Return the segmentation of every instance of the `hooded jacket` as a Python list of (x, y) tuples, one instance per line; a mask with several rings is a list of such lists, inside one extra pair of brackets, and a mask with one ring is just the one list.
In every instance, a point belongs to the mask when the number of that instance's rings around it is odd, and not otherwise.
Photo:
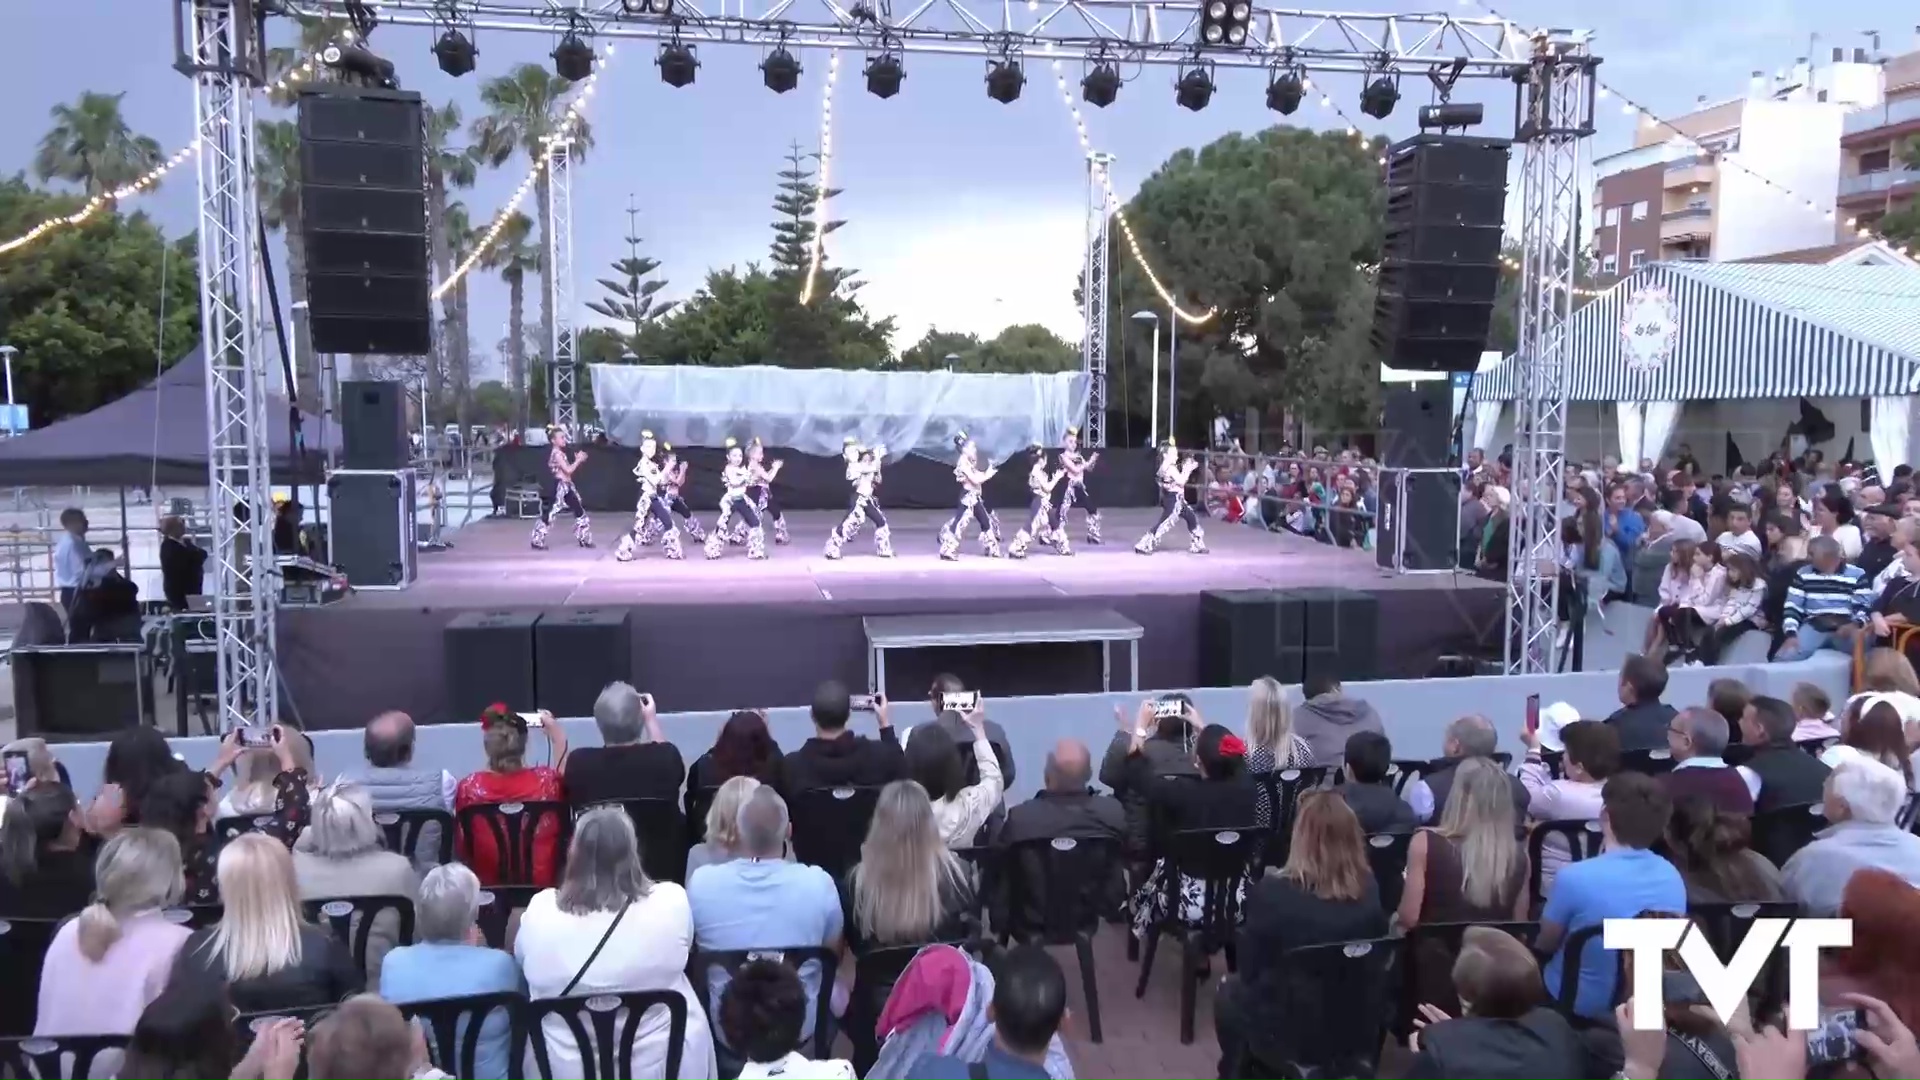
[(1375, 709), (1365, 701), (1334, 691), (1306, 701), (1294, 713), (1294, 734), (1307, 741), (1313, 752), (1313, 759), (1316, 764), (1338, 766), (1344, 763), (1345, 745), (1351, 735), (1364, 731), (1385, 735), (1381, 719)]
[(882, 728), (878, 740), (844, 731), (832, 738), (812, 737), (785, 758), (784, 776), (787, 796), (819, 788), (842, 786), (878, 787), (905, 776), (904, 756), (894, 729)]
[(1129, 755), (1131, 736), (1124, 730), (1115, 734), (1104, 755), (1099, 772), (1099, 782), (1108, 786), (1121, 801), (1126, 815), (1126, 848), (1130, 854), (1143, 857), (1148, 849), (1150, 817), (1147, 800), (1155, 781), (1162, 776), (1199, 776), (1199, 771), (1184, 740), (1165, 738), (1156, 733), (1143, 740), (1139, 755)]

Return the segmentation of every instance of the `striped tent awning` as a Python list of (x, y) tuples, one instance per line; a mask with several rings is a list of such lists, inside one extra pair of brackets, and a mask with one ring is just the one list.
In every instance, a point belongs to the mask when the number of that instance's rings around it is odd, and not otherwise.
[[(1910, 394), (1920, 389), (1920, 271), (1905, 267), (1666, 262), (1642, 267), (1573, 314), (1565, 373), (1569, 400), (1590, 401), (1808, 397), (1861, 397)], [(1675, 313), (1673, 346), (1660, 362), (1640, 368), (1630, 364), (1625, 325), (1636, 299), (1649, 289), (1664, 289)], [(1475, 401), (1510, 400), (1518, 393), (1518, 356), (1476, 376), (1472, 395)]]

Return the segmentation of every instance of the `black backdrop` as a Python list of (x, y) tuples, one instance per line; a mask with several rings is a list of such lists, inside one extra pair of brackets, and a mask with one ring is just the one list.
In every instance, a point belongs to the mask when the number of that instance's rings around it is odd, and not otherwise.
[[(784, 510), (845, 509), (851, 497), (841, 458), (770, 449), (767, 458), (786, 462), (775, 484), (775, 495)], [(959, 494), (950, 462), (913, 454), (886, 464), (880, 494), (881, 505), (888, 509), (947, 509), (955, 505)], [(1141, 507), (1155, 505), (1154, 452), (1145, 447), (1102, 451), (1099, 463), (1088, 476), (1089, 493), (1099, 507)], [(588, 510), (598, 512), (626, 511), (634, 506), (638, 489), (631, 473), (638, 459), (638, 449), (611, 445), (586, 447), (589, 456), (575, 475), (575, 483)], [(693, 447), (676, 451), (689, 466), (687, 487), (681, 492), (691, 506), (702, 512), (717, 505), (722, 493), (719, 475), (725, 456), (721, 449)], [(495, 457), (495, 476), (508, 484), (538, 483), (546, 478), (547, 447), (502, 447)], [(1023, 453), (1010, 462), (987, 484), (988, 503), (998, 509), (1027, 506), (1027, 459)]]

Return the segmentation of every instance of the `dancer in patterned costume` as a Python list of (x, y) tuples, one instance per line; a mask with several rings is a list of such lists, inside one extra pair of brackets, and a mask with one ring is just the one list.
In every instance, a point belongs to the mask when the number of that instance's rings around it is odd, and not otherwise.
[(1066, 476), (1064, 469), (1050, 474), (1047, 469), (1047, 450), (1037, 444), (1030, 450), (1031, 464), (1028, 478), (1031, 495), (1029, 521), (1018, 531), (1007, 553), (1016, 559), (1025, 557), (1029, 548), (1035, 541), (1052, 544), (1060, 555), (1072, 555), (1064, 525), (1056, 515), (1056, 503), (1054, 493)]
[(559, 427), (549, 427), (548, 432), (550, 450), (547, 465), (553, 481), (552, 495), (548, 495), (543, 484), (543, 503), (540, 515), (532, 531), (531, 545), (534, 550), (545, 550), (553, 516), (562, 505), (575, 516), (574, 531), (576, 542), (582, 548), (593, 547), (590, 520), (573, 481), (574, 474), (587, 457), (585, 450), (575, 452), (570, 458), (566, 452), (568, 443), (566, 432)]
[(1160, 502), (1162, 514), (1155, 526), (1136, 543), (1134, 550), (1141, 554), (1152, 554), (1177, 520), (1184, 524), (1190, 535), (1189, 552), (1204, 555), (1208, 551), (1199, 517), (1185, 498), (1185, 489), (1189, 478), (1198, 465), (1198, 460), (1192, 457), (1181, 458), (1175, 444), (1170, 440), (1163, 446), (1156, 478), (1161, 494)]
[(642, 431), (639, 461), (632, 472), (640, 486), (634, 522), (615, 550), (616, 559), (623, 562), (633, 560), (639, 547), (638, 540), (643, 529), (650, 525), (658, 530), (666, 556), (674, 561), (682, 558), (679, 530), (675, 524), (665, 496), (667, 480), (663, 465), (655, 457), (659, 447), (651, 431)]
[(871, 520), (877, 526), (874, 538), (876, 555), (885, 558), (893, 557), (889, 524), (878, 502), (877, 493), (886, 450), (882, 447), (862, 448), (853, 437), (848, 437), (843, 455), (846, 463), (846, 477), (852, 488), (852, 502), (848, 513), (841, 523), (831, 532), (823, 554), (829, 560), (839, 559), (845, 546), (855, 537), (867, 521)]
[(715, 527), (706, 537), (704, 551), (709, 560), (720, 558), (726, 548), (730, 520), (737, 514), (747, 530), (746, 541), (749, 559), (766, 559), (765, 536), (759, 511), (749, 493), (752, 472), (746, 464), (742, 449), (734, 439), (728, 438), (726, 442), (726, 462), (722, 470), (723, 494), (720, 500)]
[(1060, 465), (1067, 479), (1055, 488), (1056, 525), (1064, 539), (1067, 532), (1068, 515), (1077, 506), (1086, 514), (1086, 542), (1097, 545), (1102, 543), (1100, 511), (1090, 497), (1085, 481), (1086, 473), (1094, 467), (1100, 457), (1097, 452), (1090, 456), (1081, 456), (1078, 428), (1068, 428), (1060, 455)]
[(746, 459), (750, 474), (749, 492), (763, 520), (771, 522), (774, 542), (778, 545), (788, 544), (791, 539), (780, 503), (774, 495), (772, 484), (783, 466), (783, 460), (766, 463), (764, 443), (757, 436), (747, 443)]
[(977, 523), (981, 530), (982, 551), (987, 557), (996, 558), (1002, 555), (997, 518), (984, 502), (983, 485), (999, 470), (980, 466), (976, 444), (962, 432), (955, 436), (955, 443), (959, 450), (959, 459), (954, 470), (954, 477), (962, 488), (959, 504), (952, 519), (942, 526), (939, 535), (939, 556), (945, 560), (956, 560), (967, 522)]
[[(677, 518), (685, 520), (684, 530), (690, 539), (697, 543), (706, 540), (706, 532), (681, 494), (689, 464), (678, 460), (671, 444), (662, 443), (660, 449), (664, 455), (662, 470), (664, 486), (662, 496), (669, 512), (670, 520)], [(642, 525), (636, 540), (641, 546), (649, 546), (659, 539), (660, 527), (650, 518)]]

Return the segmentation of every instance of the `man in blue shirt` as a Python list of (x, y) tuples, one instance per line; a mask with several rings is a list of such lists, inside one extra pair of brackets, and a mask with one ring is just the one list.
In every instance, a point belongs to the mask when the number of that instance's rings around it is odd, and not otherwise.
[(1564, 965), (1572, 961), (1579, 971), (1575, 1013), (1601, 1022), (1611, 1019), (1618, 963), (1603, 949), (1598, 935), (1586, 942), (1582, 955), (1569, 959), (1564, 948), (1568, 935), (1611, 918), (1634, 918), (1648, 912), (1681, 915), (1687, 908), (1685, 884), (1673, 864), (1649, 849), (1663, 836), (1673, 807), (1665, 789), (1655, 780), (1640, 773), (1622, 772), (1608, 779), (1603, 790), (1603, 854), (1568, 864), (1559, 870), (1542, 916), (1535, 950), (1553, 954), (1542, 975), (1549, 993), (1559, 993)]
[(1066, 978), (1057, 962), (1038, 946), (1023, 946), (1010, 951), (995, 971), (994, 995), (987, 1014), (995, 1026), (995, 1036), (978, 1064), (954, 1056), (927, 1054), (919, 1058), (907, 1075), (923, 1080), (969, 1080), (976, 1077), (991, 1080), (1049, 1080), (1046, 1064), (1049, 1047), (1067, 1012)]
[(1632, 567), (1636, 548), (1646, 529), (1646, 525), (1639, 513), (1628, 506), (1628, 491), (1625, 484), (1616, 482), (1607, 487), (1606, 508), (1603, 514), (1603, 530), (1606, 536), (1616, 544), (1625, 565)]

